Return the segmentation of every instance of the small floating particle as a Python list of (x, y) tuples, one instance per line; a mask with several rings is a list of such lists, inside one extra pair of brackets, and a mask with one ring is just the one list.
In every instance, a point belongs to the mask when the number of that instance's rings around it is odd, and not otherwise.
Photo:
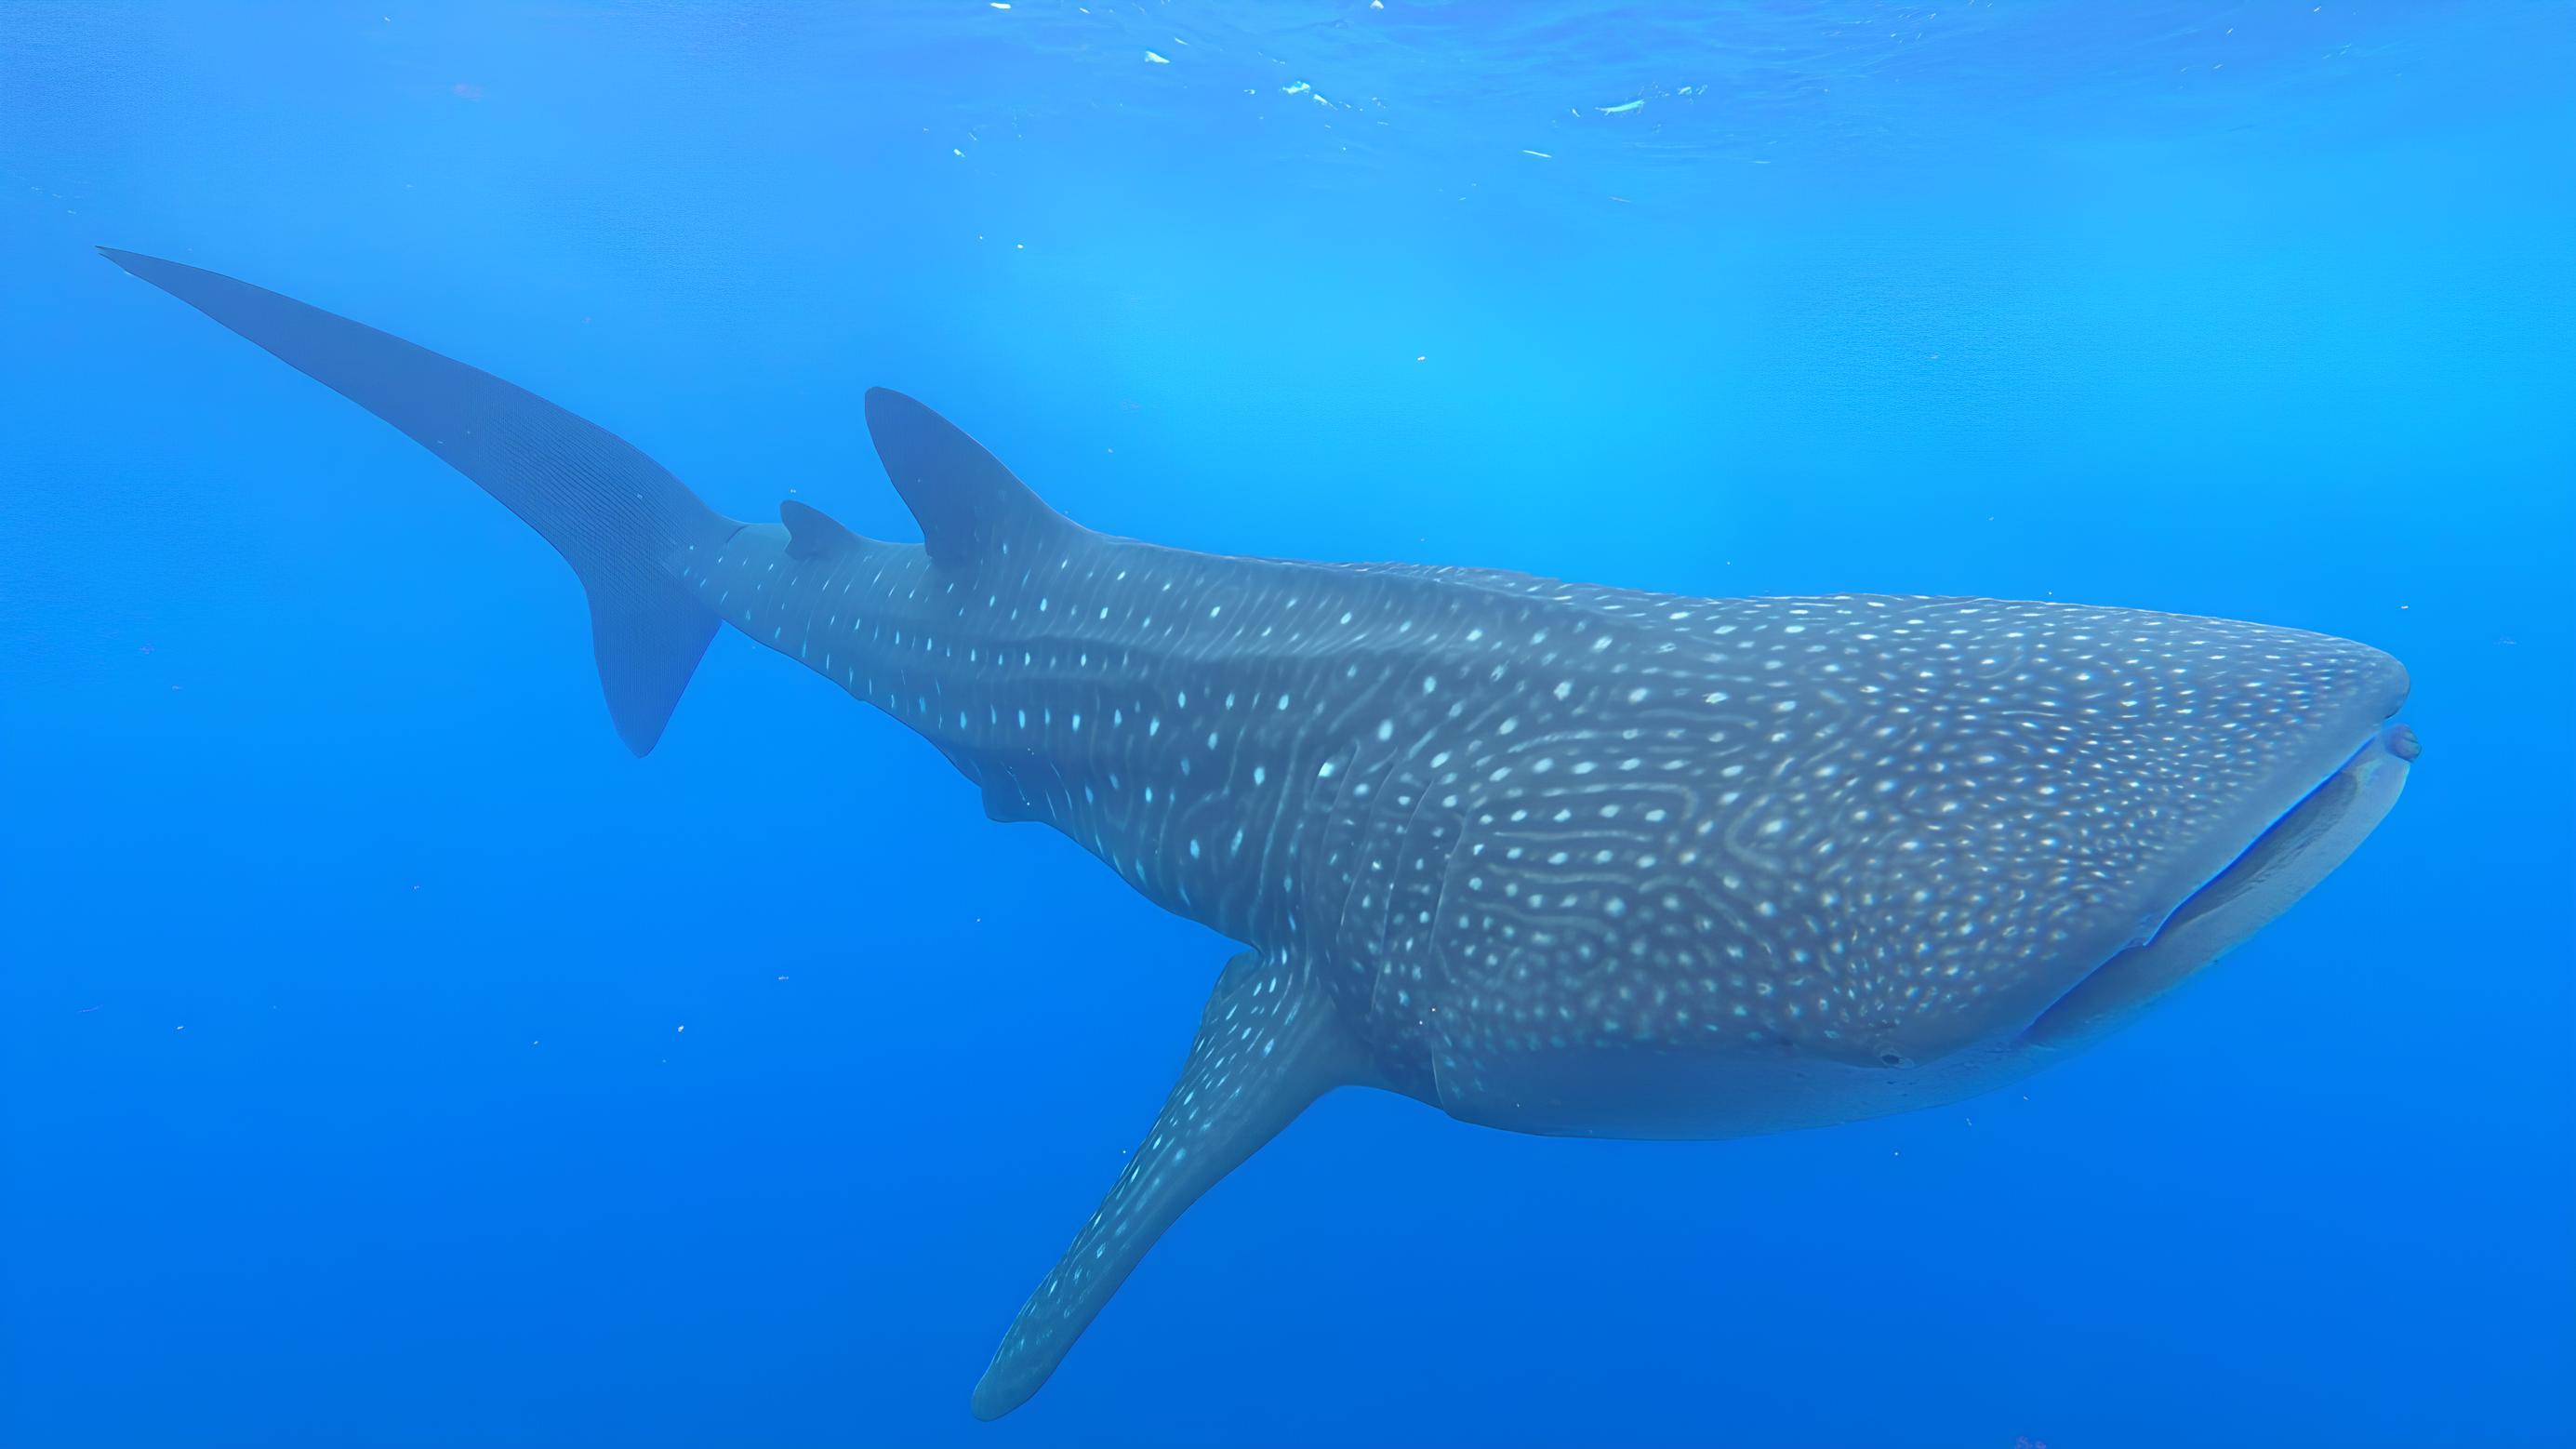
[(1148, 50), (1143, 53), (1150, 63), (1159, 64), (1170, 64), (1168, 58), (1152, 50)]
[(1281, 88), (1283, 93), (1292, 95), (1304, 93), (1311, 89), (1311, 84), (1301, 81), (1292, 85)]
[(1636, 111), (1646, 103), (1643, 99), (1636, 99), (1619, 105), (1607, 107), (1595, 107), (1596, 111), (1605, 115), (1615, 115)]
[(1553, 159), (1552, 154), (1541, 151), (1526, 148), (1522, 148), (1522, 154), (1543, 159)]

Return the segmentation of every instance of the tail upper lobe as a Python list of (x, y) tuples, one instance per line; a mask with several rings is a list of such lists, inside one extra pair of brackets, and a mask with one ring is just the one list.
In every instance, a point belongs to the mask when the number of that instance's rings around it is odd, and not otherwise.
[(101, 247), (102, 254), (125, 270), (163, 289), (393, 425), (464, 474), (537, 530), (574, 567), (590, 598), (595, 656), (614, 722), (630, 749), (642, 756), (656, 743), (718, 623), (672, 576), (677, 561), (693, 548), (712, 552), (742, 525), (710, 509), (680, 481), (624, 440), (508, 382), (377, 330), (231, 278), (181, 264)]

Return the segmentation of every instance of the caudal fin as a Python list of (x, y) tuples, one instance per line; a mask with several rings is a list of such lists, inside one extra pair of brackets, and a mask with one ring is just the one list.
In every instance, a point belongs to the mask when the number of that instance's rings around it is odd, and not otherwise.
[(390, 423), (454, 467), (536, 529), (574, 567), (590, 599), (595, 655), (615, 727), (635, 755), (647, 754), (658, 740), (718, 623), (673, 576), (689, 550), (713, 551), (743, 525), (716, 513), (649, 457), (616, 436), (508, 382), (379, 331), (240, 281), (187, 265), (101, 247), (108, 260), (171, 294)]

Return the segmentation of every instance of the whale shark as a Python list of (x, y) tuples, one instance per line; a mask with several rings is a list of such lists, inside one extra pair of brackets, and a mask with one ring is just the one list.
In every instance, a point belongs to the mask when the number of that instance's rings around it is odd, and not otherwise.
[(1106, 535), (1064, 518), (965, 432), (904, 394), (870, 389), (862, 405), (873, 448), (922, 533), (918, 543), (866, 538), (795, 499), (770, 524), (724, 517), (633, 445), (505, 381), (366, 326), (214, 272), (102, 247), (105, 256), (383, 419), (464, 474), (547, 539), (583, 582), (608, 715), (633, 753), (653, 750), (719, 625), (789, 657), (924, 736), (978, 792), (990, 819), (1052, 826), (1157, 904), (1234, 940), (1167, 1101), (1098, 1206), (1011, 1321), (970, 1402), (987, 1419), (1028, 1401), (1176, 1217), (1325, 1093), (1350, 1086), (1400, 1093), (1466, 1122), (1523, 1133), (1701, 1139), (1826, 1125), (1959, 1100), (2043, 1068), (2134, 1016), (2275, 918), (2345, 860), (2389, 811), (2419, 750), (2397, 715), (2410, 687), (2398, 661), (2367, 645), (2291, 628), (2072, 603), (1862, 595), (1710, 599), (1578, 584), (1490, 569), (1215, 556)]

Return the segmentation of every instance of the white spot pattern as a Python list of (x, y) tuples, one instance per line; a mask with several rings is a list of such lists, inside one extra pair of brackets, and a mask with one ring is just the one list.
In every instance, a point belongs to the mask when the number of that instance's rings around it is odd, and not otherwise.
[[(1709, 1054), (1787, 1052), (1853, 1063), (1926, 1060), (2024, 1022), (2105, 953), (2151, 929), (2217, 839), (2231, 852), (2331, 768), (2403, 694), (2403, 672), (2377, 651), (2336, 639), (2255, 625), (2072, 605), (1884, 597), (1692, 600), (1472, 570), (1221, 559), (1082, 535), (1064, 559), (1025, 554), (963, 574), (886, 544), (778, 567), (776, 530), (746, 529), (706, 571), (733, 622), (799, 658), (831, 657), (844, 687), (923, 732), (984, 789), (992, 814), (1054, 824), (1162, 905), (1267, 950), (1304, 949), (1396, 1086), (1455, 1110), (1508, 1099), (1529, 1060), (1645, 1044)], [(1021, 607), (1039, 577), (1070, 609)]]

